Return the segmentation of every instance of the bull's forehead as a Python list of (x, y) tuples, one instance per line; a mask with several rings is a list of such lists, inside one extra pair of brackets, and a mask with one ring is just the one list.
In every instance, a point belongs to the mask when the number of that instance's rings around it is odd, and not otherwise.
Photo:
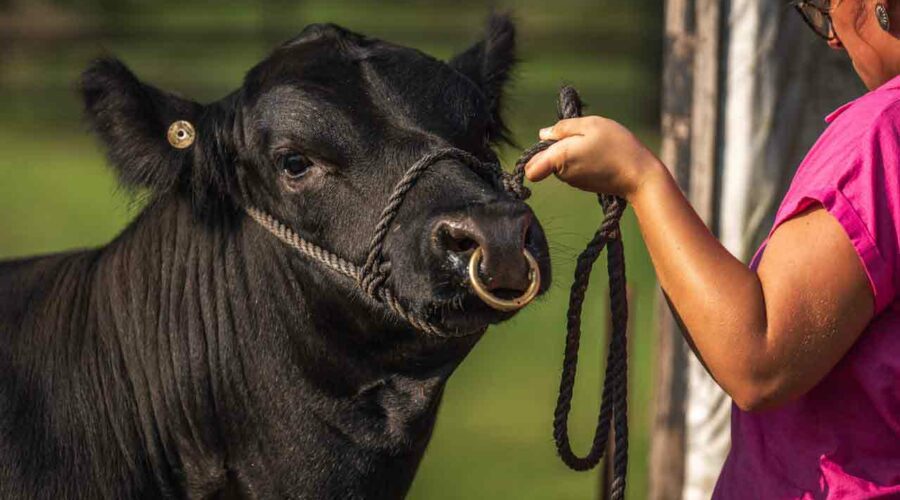
[[(473, 82), (446, 64), (415, 50), (369, 39), (362, 43), (327, 37), (283, 47), (256, 68), (248, 79), (247, 88), (255, 121), (273, 141), (288, 136), (329, 149), (365, 148), (366, 143), (379, 142), (390, 129), (438, 137), (458, 146), (481, 142), (489, 117), (484, 96)], [(341, 156), (354, 153), (347, 151), (333, 151)]]
[(384, 50), (373, 53), (360, 60), (359, 66), (365, 82), (365, 90), (371, 97), (373, 103), (381, 107), (384, 114), (391, 115), (411, 127), (421, 127), (442, 136), (450, 136), (476, 128), (486, 122), (489, 117), (486, 100), (481, 92), (473, 82), (446, 64), (411, 49), (388, 46)]

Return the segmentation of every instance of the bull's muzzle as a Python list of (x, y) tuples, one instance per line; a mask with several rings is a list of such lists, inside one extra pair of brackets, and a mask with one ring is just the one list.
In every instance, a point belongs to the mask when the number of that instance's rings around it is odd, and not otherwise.
[(479, 274), (479, 270), (483, 254), (482, 248), (478, 246), (472, 254), (469, 261), (468, 269), (469, 279), (473, 290), (478, 297), (491, 308), (501, 311), (516, 311), (530, 303), (537, 295), (540, 287), (541, 277), (539, 266), (536, 260), (527, 249), (523, 249), (523, 254), (529, 266), (529, 285), (522, 295), (513, 299), (503, 299), (490, 292), (482, 281)]

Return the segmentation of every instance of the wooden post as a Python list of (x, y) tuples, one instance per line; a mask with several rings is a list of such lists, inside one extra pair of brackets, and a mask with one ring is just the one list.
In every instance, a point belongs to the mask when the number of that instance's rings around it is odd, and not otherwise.
[[(654, 500), (679, 499), (682, 491), (684, 469), (684, 407), (686, 384), (687, 349), (680, 336), (677, 325), (664, 300), (660, 296), (658, 312), (659, 317), (656, 391), (649, 471), (650, 482), (649, 499)], [(691, 0), (667, 0), (665, 6), (665, 24), (662, 111), (662, 139), (661, 160), (670, 167), (682, 190), (689, 184), (690, 142), (693, 73), (685, 70), (693, 67), (694, 55), (689, 31), (688, 20), (692, 14)]]
[[(702, 218), (710, 225), (714, 214), (716, 151), (718, 130), (720, 11), (720, 3), (716, 0), (667, 0), (665, 18), (662, 118), (663, 139), (661, 157)], [(659, 336), (655, 408), (650, 463), (650, 499), (657, 500), (681, 499), (684, 484), (685, 462), (685, 406), (687, 398), (688, 369), (692, 358), (675, 320), (661, 295), (659, 311)]]

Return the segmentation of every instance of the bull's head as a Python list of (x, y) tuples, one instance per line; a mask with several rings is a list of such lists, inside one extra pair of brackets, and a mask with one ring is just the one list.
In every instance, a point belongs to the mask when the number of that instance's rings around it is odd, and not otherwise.
[[(306, 239), (358, 264), (365, 260), (368, 242), (391, 190), (409, 166), (430, 151), (447, 147), (459, 148), (486, 162), (497, 160), (492, 148), (507, 137), (500, 113), (503, 92), (514, 60), (514, 27), (507, 17), (492, 17), (484, 39), (446, 63), (411, 49), (362, 36), (333, 25), (313, 25), (279, 48), (249, 72), (241, 88), (221, 100), (206, 106), (163, 92), (139, 81), (124, 65), (114, 60), (99, 60), (84, 75), (83, 86), (89, 116), (107, 144), (111, 159), (125, 184), (158, 193), (171, 192), (191, 198), (199, 211), (255, 206), (273, 215)], [(465, 164), (446, 159), (429, 170), (407, 196), (386, 240), (385, 254), (391, 265), (390, 286), (414, 313), (456, 332), (476, 332), (513, 314), (490, 308), (470, 291), (466, 266), (477, 247), (483, 255), (480, 272), (491, 293), (499, 297), (520, 296), (530, 283), (526, 250), (537, 259), (544, 291), (550, 278), (548, 250), (543, 231), (529, 208)], [(198, 139), (189, 147), (178, 150), (165, 139), (168, 126), (179, 119), (194, 123)]]

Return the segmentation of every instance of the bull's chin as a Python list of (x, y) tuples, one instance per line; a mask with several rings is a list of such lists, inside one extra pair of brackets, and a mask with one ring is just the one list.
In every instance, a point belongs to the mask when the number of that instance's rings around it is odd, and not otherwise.
[(483, 332), (491, 325), (503, 322), (511, 318), (516, 312), (504, 312), (493, 309), (471, 293), (466, 293), (460, 295), (452, 301), (433, 305), (430, 309), (434, 322), (441, 325), (443, 329), (454, 336), (461, 336), (478, 334)]

